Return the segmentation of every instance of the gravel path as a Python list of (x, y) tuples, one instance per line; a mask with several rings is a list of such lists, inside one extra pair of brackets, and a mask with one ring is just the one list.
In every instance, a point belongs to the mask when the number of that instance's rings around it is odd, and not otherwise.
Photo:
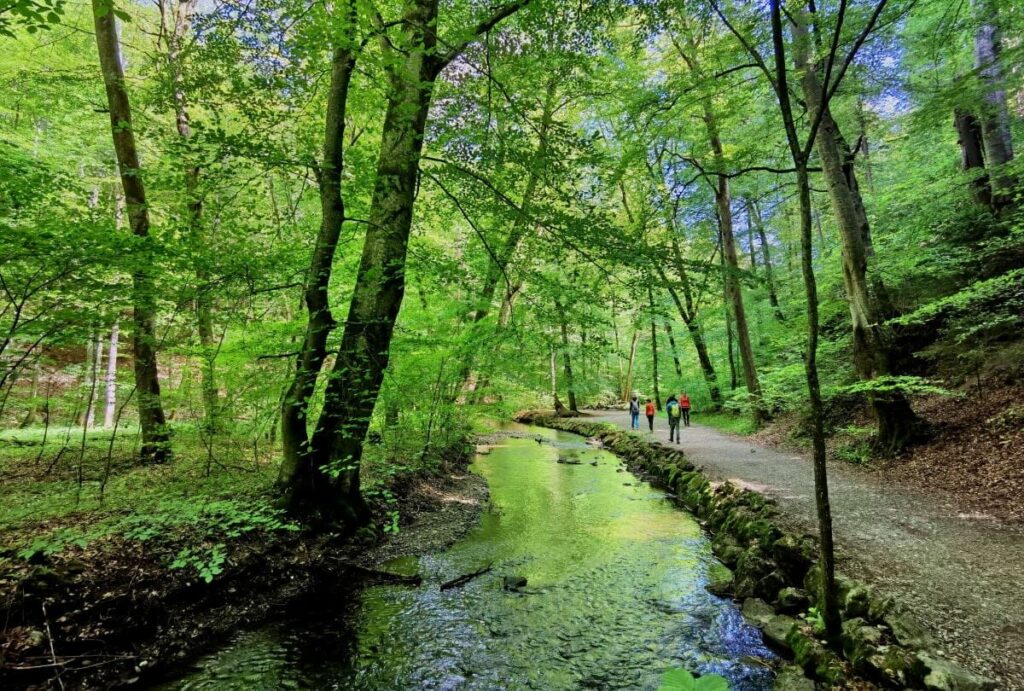
[[(1024, 532), (1020, 526), (1004, 526), (984, 517), (963, 515), (941, 499), (885, 485), (868, 471), (845, 464), (831, 464), (829, 483), (841, 572), (868, 581), (910, 606), (919, 620), (935, 631), (942, 653), (999, 682), (1001, 688), (1024, 691)], [(808, 457), (765, 448), (703, 426), (684, 428), (681, 446), (689, 459), (715, 480), (734, 479), (777, 500), (787, 522), (810, 533), (816, 533), (812, 469)], [(591, 418), (629, 430), (628, 414), (618, 411), (589, 411)], [(668, 445), (667, 421), (656, 418), (653, 440)], [(651, 437), (642, 418), (643, 436)]]

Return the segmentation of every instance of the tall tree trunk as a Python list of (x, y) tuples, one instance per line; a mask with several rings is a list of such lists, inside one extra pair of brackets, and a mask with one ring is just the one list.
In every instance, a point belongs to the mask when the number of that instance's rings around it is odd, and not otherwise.
[(682, 380), (683, 373), (673, 332), (670, 324), (667, 320), (664, 325), (664, 326), (669, 342), (672, 355), (675, 372), (678, 380)]
[[(802, 54), (797, 53), (797, 65), (804, 70), (802, 84), (804, 96), (811, 111), (823, 110), (820, 127), (815, 142), (838, 226), (842, 245), (843, 276), (853, 329), (854, 364), (859, 376), (866, 381), (892, 374), (891, 362), (893, 358), (891, 339), (880, 324), (887, 309), (881, 303), (888, 302), (880, 280), (869, 281), (870, 232), (867, 219), (845, 143), (827, 105), (823, 103), (823, 94), (816, 70)], [(913, 438), (919, 423), (906, 397), (900, 392), (868, 395), (877, 422), (879, 448), (888, 453), (896, 453)]]
[(100, 367), (102, 366), (103, 346), (102, 335), (97, 331), (94, 341), (91, 345), (93, 353), (91, 360), (91, 364), (89, 388), (89, 396), (82, 426), (86, 429), (93, 427), (95, 422), (95, 413), (97, 402), (97, 391)]
[(569, 405), (569, 409), (574, 413), (578, 413), (578, 410), (574, 379), (571, 361), (570, 346), (568, 332), (568, 325), (563, 305), (556, 298), (555, 302), (556, 310), (559, 316), (564, 370), (567, 388), (567, 394)]
[(695, 349), (705, 382), (708, 388), (713, 410), (720, 410), (722, 406), (722, 397), (717, 381), (717, 375), (709, 355), (703, 333), (697, 320), (690, 318), (690, 313), (684, 306), (675, 288), (669, 285), (668, 290), (686, 327)]
[(617, 305), (614, 295), (611, 301), (614, 350), (618, 373), (617, 381), (621, 401), (625, 403), (629, 399), (622, 359), (622, 352), (619, 335)]
[(958, 135), (958, 141), (962, 156), (962, 168), (966, 171), (976, 170), (977, 172), (971, 183), (972, 195), (976, 203), (986, 206), (992, 207), (992, 194), (989, 184), (989, 177), (985, 169), (984, 151), (981, 128), (976, 117), (972, 113), (957, 108), (954, 112), (954, 126)]
[[(800, 141), (792, 108), (785, 52), (785, 38), (782, 21), (781, 0), (770, 0), (770, 11), (775, 79), (772, 85), (778, 101), (796, 176), (800, 213), (801, 265), (807, 301), (807, 343), (804, 362), (810, 408), (816, 505), (819, 533), (819, 561), (821, 574), (819, 600), (827, 637), (836, 642), (841, 632), (841, 620), (835, 580), (835, 563), (831, 509), (828, 486), (822, 403), (817, 365), (817, 349), (819, 334), (818, 296), (813, 264), (812, 217), (811, 191), (808, 170), (809, 152), (818, 134), (812, 129), (806, 146)], [(794, 22), (793, 40), (796, 45), (797, 65), (805, 64), (810, 47), (802, 16)], [(811, 110), (810, 114), (813, 121), (820, 112)], [(827, 96), (820, 106), (828, 107)]]
[(279, 472), (279, 484), (293, 508), (307, 508), (298, 503), (308, 498), (298, 491), (303, 482), (305, 492), (311, 492), (315, 474), (311, 464), (316, 462), (310, 443), (307, 421), (310, 400), (327, 353), (327, 340), (336, 323), (330, 310), (329, 290), (334, 258), (344, 220), (344, 204), (341, 187), (344, 162), (344, 138), (347, 98), (356, 62), (355, 47), (354, 3), (350, 1), (345, 6), (348, 36), (339, 36), (334, 47), (326, 111), (323, 156), (318, 175), (321, 207), (321, 223), (304, 286), (304, 301), (307, 313), (307, 323), (303, 340), (296, 362), (294, 376), (282, 400), (281, 413), (281, 432), (283, 459)]
[(752, 275), (757, 276), (757, 264), (755, 234), (755, 227), (754, 220), (751, 213), (751, 201), (748, 196), (743, 198), (746, 211), (746, 225), (749, 255), (750, 268)]
[[(767, 417), (763, 404), (760, 386), (739, 277), (738, 255), (733, 230), (733, 221), (729, 180), (725, 175), (718, 175), (715, 186), (715, 198), (722, 243), (722, 255), (726, 265), (724, 277), (727, 295), (735, 325), (736, 338), (742, 364), (744, 379), (755, 424), (763, 424)], [(704, 118), (714, 157), (719, 168), (724, 165), (724, 155), (716, 117), (709, 104), (705, 104)]]
[[(760, 425), (768, 418), (764, 408), (761, 391), (739, 278), (739, 266), (733, 227), (729, 178), (724, 174), (725, 160), (717, 116), (709, 99), (702, 101), (702, 116), (716, 169), (720, 174), (714, 176), (714, 193), (724, 261), (727, 266), (723, 278), (726, 288), (727, 300), (731, 307), (743, 369), (744, 379), (755, 424)], [(676, 43), (678, 52), (691, 71), (699, 78), (704, 78), (703, 71), (695, 56), (695, 49), (688, 51)]]
[[(205, 245), (203, 226), (203, 202), (200, 190), (201, 171), (198, 165), (188, 162), (185, 168), (186, 213), (188, 234), (196, 261), (196, 291), (194, 303), (201, 351), (201, 384), (205, 427), (211, 433), (219, 427), (219, 396), (216, 380), (216, 368), (217, 346), (213, 331), (212, 298), (204, 255)], [(184, 88), (184, 66), (182, 62), (182, 51), (190, 30), (191, 22), (198, 0), (177, 0), (172, 18), (165, 15), (171, 3), (161, 3), (161, 25), (167, 48), (167, 60), (170, 71), (177, 133), (186, 152), (186, 160), (192, 155), (187, 149), (191, 134), (188, 100)], [(167, 27), (169, 18), (173, 26)]]
[(1001, 56), (1002, 44), (999, 27), (999, 4), (991, 0), (973, 0), (972, 5), (979, 22), (974, 39), (975, 65), (985, 89), (980, 117), (980, 123), (993, 200), (997, 207), (1004, 206), (1010, 202), (1015, 181), (1001, 167), (1010, 162), (1014, 156), (1009, 121)]
[(653, 385), (656, 406), (660, 411), (661, 405), (659, 378), (657, 338), (657, 333), (655, 319), (655, 311), (653, 293), (653, 289), (648, 284), (649, 311), (652, 353)]
[(785, 318), (780, 307), (774, 277), (769, 244), (767, 238), (762, 218), (755, 202), (747, 199), (748, 211), (753, 220), (760, 244), (762, 256), (762, 264), (764, 268), (764, 278), (769, 296), (769, 302), (773, 309), (773, 313), (777, 321), (784, 322)]
[(722, 398), (717, 379), (717, 374), (710, 358), (700, 325), (697, 307), (689, 277), (677, 240), (673, 235), (670, 244), (673, 263), (683, 295), (681, 300), (679, 293), (660, 267), (656, 268), (660, 278), (665, 285), (690, 336), (709, 392), (713, 410), (720, 410), (722, 406)]
[[(405, 0), (400, 50), (391, 51), (392, 43), (385, 42), (384, 48), (389, 54), (388, 101), (382, 129), (381, 144), (362, 253), (339, 350), (324, 395), (324, 404), (309, 447), (287, 482), (287, 500), (293, 510), (328, 522), (361, 523), (369, 517), (360, 489), (360, 466), (362, 447), (388, 362), (391, 338), (404, 295), (406, 260), (425, 129), (435, 82), (441, 71), (465, 46), (441, 56), (437, 42), (438, 0)], [(523, 0), (499, 7), (489, 19), (477, 25), (476, 34), (483, 34), (527, 3)]]
[(155, 318), (156, 314), (156, 287), (152, 278), (150, 226), (146, 198), (132, 125), (131, 108), (126, 89), (114, 14), (109, 3), (102, 0), (92, 0), (95, 34), (110, 116), (112, 135), (131, 231), (139, 240), (140, 254), (135, 259), (132, 278), (134, 369), (142, 440), (141, 457), (149, 462), (164, 462), (170, 458), (170, 438), (161, 401), (156, 352)]
[(111, 329), (109, 341), (105, 385), (105, 394), (104, 427), (109, 428), (113, 426), (116, 409), (117, 375), (117, 367), (119, 336), (119, 325), (116, 321)]
[(19, 427), (23, 429), (28, 428), (35, 424), (38, 408), (38, 404), (36, 400), (38, 393), (38, 387), (40, 376), (40, 358), (37, 357), (33, 365), (29, 397), (29, 408)]
[(624, 380), (623, 393), (623, 399), (628, 400), (632, 394), (635, 359), (639, 334), (639, 329), (634, 326), (630, 347), (626, 375)]

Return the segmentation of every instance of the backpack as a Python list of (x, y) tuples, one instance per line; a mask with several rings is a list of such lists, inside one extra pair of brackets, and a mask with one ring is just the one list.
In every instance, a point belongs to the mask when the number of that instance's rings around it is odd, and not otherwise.
[(678, 402), (674, 401), (668, 403), (667, 408), (668, 414), (670, 418), (679, 418), (681, 415), (681, 411)]

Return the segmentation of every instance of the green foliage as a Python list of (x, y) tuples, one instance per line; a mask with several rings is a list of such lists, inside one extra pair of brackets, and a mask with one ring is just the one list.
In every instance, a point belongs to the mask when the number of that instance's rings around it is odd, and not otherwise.
[(714, 674), (707, 674), (695, 678), (693, 674), (684, 668), (674, 668), (664, 672), (658, 691), (729, 691), (729, 683), (724, 677)]
[(925, 378), (915, 376), (903, 375), (898, 376), (888, 375), (869, 380), (857, 382), (833, 389), (830, 395), (868, 395), (883, 398), (899, 394), (907, 396), (940, 395), (949, 396), (953, 393)]
[(211, 583), (217, 575), (223, 572), (223, 566), (227, 558), (227, 550), (226, 545), (220, 543), (207, 548), (183, 548), (177, 555), (170, 565), (170, 569), (194, 568), (205, 583)]

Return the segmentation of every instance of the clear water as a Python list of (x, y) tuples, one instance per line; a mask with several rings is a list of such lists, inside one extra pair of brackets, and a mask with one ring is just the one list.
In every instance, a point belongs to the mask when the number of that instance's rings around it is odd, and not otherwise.
[[(771, 688), (770, 652), (762, 646), (759, 632), (744, 623), (734, 604), (706, 593), (710, 546), (693, 517), (676, 509), (664, 495), (623, 470), (615, 455), (587, 446), (581, 437), (542, 429), (521, 428), (544, 440), (509, 438), (487, 455), (479, 456), (471, 467), (489, 483), (492, 506), (475, 531), (445, 552), (392, 562), (385, 568), (423, 573), (421, 587), (377, 586), (364, 589), (348, 604), (324, 602), (316, 613), (239, 636), (231, 645), (204, 660), (184, 679), (164, 687), (180, 689), (270, 689), (293, 688), (356, 689), (656, 689), (663, 670), (677, 666), (725, 675), (736, 689)], [(492, 563), (492, 571), (460, 588), (441, 592), (438, 584)], [(523, 576), (529, 581), (521, 593), (502, 590), (502, 576)], [(558, 457), (581, 460), (582, 465), (557, 464)]]

